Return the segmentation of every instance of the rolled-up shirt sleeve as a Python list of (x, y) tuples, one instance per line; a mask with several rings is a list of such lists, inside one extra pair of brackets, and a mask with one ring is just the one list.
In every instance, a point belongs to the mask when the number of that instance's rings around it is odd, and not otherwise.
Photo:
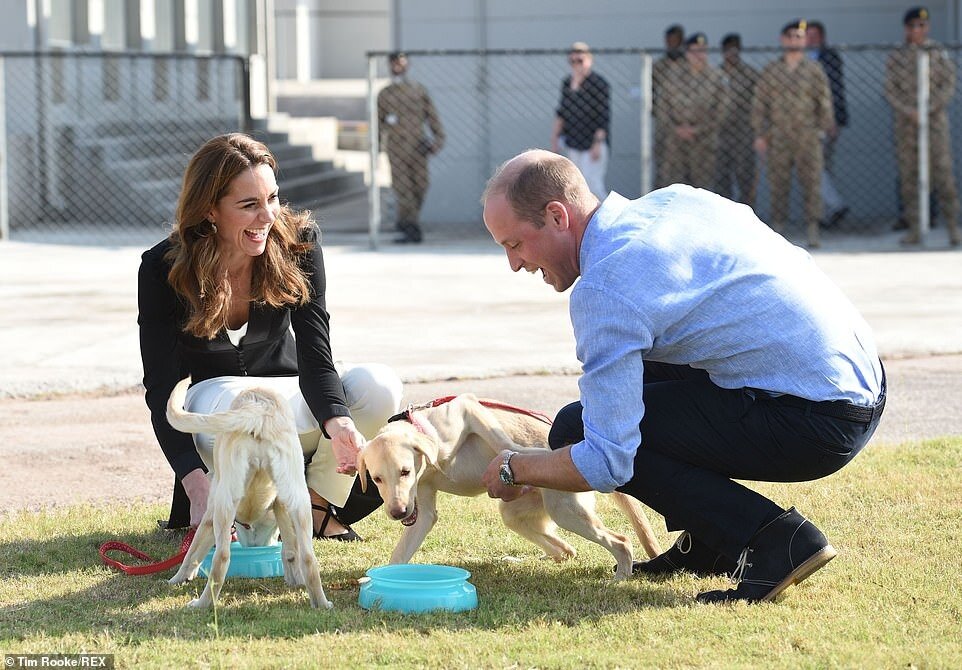
[(577, 345), (577, 355), (582, 364), (583, 374), (579, 382), (581, 401), (584, 407), (583, 416), (585, 439), (571, 447), (571, 457), (577, 469), (594, 490), (608, 493), (628, 481), (633, 475), (634, 459), (642, 438), (639, 426), (644, 412), (642, 397), (644, 368), (643, 354), (651, 349), (652, 335), (645, 320), (632, 305), (615, 294), (580, 282), (571, 295), (570, 312)]

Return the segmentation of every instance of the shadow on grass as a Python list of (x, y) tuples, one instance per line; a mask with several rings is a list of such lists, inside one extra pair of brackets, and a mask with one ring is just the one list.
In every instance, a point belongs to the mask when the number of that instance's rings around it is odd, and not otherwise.
[[(313, 635), (319, 632), (418, 631), (426, 629), (489, 630), (547, 620), (560, 625), (574, 625), (615, 614), (647, 608), (683, 607), (691, 603), (691, 592), (674, 589), (671, 581), (658, 583), (638, 580), (615, 584), (603, 568), (576, 560), (564, 563), (485, 561), (451, 562), (469, 570), (479, 595), (479, 608), (464, 613), (436, 612), (414, 615), (363, 609), (358, 605), (359, 583), (365, 569), (337, 565), (338, 554), (351, 549), (326, 545), (318, 552), (325, 591), (336, 607), (332, 610), (311, 610), (303, 587), (288, 587), (281, 578), (259, 579), (229, 579), (222, 590), (215, 632), (213, 611), (189, 610), (184, 606), (206, 586), (206, 578), (199, 577), (183, 587), (166, 584), (175, 571), (132, 577), (102, 564), (97, 549), (106, 540), (120, 539), (161, 561), (179, 550), (182, 535), (155, 531), (112, 538), (100, 533), (0, 544), (4, 592), (10, 593), (17, 581), (15, 601), (0, 608), (0, 624), (9, 638), (25, 638), (42, 631), (45, 636), (58, 636), (104, 629), (142, 639), (175, 636), (180, 639), (265, 637)], [(141, 564), (136, 559), (115, 553), (110, 555), (127, 564)]]

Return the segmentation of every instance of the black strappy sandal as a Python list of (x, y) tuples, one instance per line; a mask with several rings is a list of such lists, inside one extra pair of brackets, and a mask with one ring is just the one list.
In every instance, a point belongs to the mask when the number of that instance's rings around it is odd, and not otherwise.
[(325, 513), (319, 529), (312, 534), (314, 538), (322, 540), (330, 540), (346, 542), (364, 541), (352, 528), (346, 524), (341, 524), (346, 528), (346, 532), (335, 535), (324, 535), (327, 525), (332, 518), (336, 519), (338, 517), (331, 507), (312, 503), (311, 508)]

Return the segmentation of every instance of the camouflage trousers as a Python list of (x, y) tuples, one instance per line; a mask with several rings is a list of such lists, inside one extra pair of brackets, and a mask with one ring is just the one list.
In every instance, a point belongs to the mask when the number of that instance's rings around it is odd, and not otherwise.
[[(944, 114), (932, 116), (929, 127), (930, 185), (936, 196), (939, 207), (952, 237), (958, 239), (958, 218), (960, 206), (953, 170), (950, 130), (948, 120)], [(903, 215), (909, 226), (909, 236), (917, 239), (919, 235), (918, 142), (918, 126), (905, 119), (898, 119), (895, 125), (896, 154), (900, 180), (900, 192), (904, 209)]]
[(754, 137), (751, 127), (747, 125), (724, 128), (720, 131), (717, 158), (717, 193), (731, 199), (736, 199), (736, 188), (738, 201), (753, 206), (757, 188), (756, 156), (752, 144)]
[(391, 170), (392, 188), (396, 194), (398, 209), (398, 222), (418, 224), (420, 213), (429, 184), (427, 155), (419, 150), (418, 145), (409, 146), (405, 145), (389, 146), (387, 151)]
[(774, 134), (770, 140), (766, 159), (771, 205), (771, 222), (774, 229), (781, 232), (788, 220), (791, 177), (794, 168), (802, 195), (804, 215), (810, 244), (818, 244), (818, 223), (822, 213), (823, 204), (820, 189), (821, 174), (823, 169), (823, 157), (821, 141), (816, 130), (804, 130), (793, 135), (783, 134)]
[(701, 188), (714, 189), (716, 185), (715, 163), (718, 150), (718, 132), (704, 133), (689, 141), (681, 139), (673, 132), (669, 132), (664, 139), (663, 163), (659, 164), (659, 176), (664, 176), (665, 184), (682, 183)]

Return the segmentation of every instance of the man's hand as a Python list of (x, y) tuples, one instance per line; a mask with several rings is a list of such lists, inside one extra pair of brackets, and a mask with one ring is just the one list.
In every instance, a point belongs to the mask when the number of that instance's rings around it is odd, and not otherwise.
[(675, 132), (678, 137), (684, 141), (691, 141), (695, 138), (696, 132), (694, 126), (688, 124), (676, 125)]
[[(501, 482), (500, 475), (500, 468), (505, 454), (510, 450), (504, 450), (490, 462), (481, 479), (482, 484), (487, 488), (489, 497), (494, 498), (498, 498), (506, 502), (512, 501), (531, 491), (533, 487), (528, 485), (508, 486)], [(520, 455), (515, 455), (512, 459), (513, 462), (520, 458)]]
[(754, 141), (753, 146), (755, 151), (762, 156), (766, 154), (768, 146), (767, 141), (765, 137), (759, 136)]

